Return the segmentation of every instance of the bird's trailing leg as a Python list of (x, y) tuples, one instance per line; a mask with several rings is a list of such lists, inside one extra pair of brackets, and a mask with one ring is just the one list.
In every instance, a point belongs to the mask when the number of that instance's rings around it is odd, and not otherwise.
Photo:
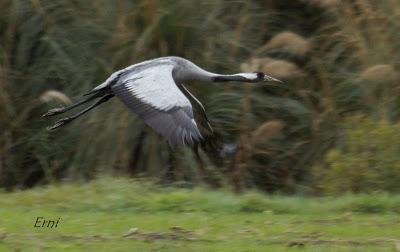
[(99, 100), (90, 106), (79, 112), (69, 117), (66, 117), (59, 120), (52, 126), (47, 128), (49, 130), (53, 130), (60, 127), (65, 125), (70, 122), (84, 114), (96, 107), (102, 103), (106, 102), (107, 101), (115, 95), (112, 94), (108, 94), (103, 96)]
[(66, 112), (70, 110), (88, 102), (103, 95), (104, 94), (98, 93), (85, 99), (69, 106), (67, 107), (59, 107), (51, 109), (46, 113), (41, 116), (44, 117), (52, 116)]

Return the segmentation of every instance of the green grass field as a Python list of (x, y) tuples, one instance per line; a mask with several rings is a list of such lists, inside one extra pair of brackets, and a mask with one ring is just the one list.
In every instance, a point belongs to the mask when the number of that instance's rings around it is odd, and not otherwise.
[[(228, 191), (213, 191), (202, 188), (188, 189), (156, 186), (149, 183), (123, 179), (102, 178), (87, 184), (71, 184), (51, 186), (13, 193), (0, 192), (0, 251), (400, 251), (400, 195), (393, 195), (378, 193), (371, 195), (348, 195), (337, 197), (309, 198), (305, 197), (273, 196), (252, 192), (236, 195)], [(48, 219), (61, 219), (57, 228), (34, 228), (36, 217)]]

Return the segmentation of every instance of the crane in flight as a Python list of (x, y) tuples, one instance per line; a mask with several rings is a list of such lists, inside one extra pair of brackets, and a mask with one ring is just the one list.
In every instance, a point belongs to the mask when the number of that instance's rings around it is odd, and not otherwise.
[(95, 103), (75, 114), (61, 119), (48, 129), (53, 130), (67, 124), (101, 104), (116, 96), (135, 113), (144, 120), (144, 122), (168, 140), (169, 144), (173, 146), (180, 144), (194, 145), (201, 141), (203, 137), (194, 118), (192, 105), (199, 107), (207, 121), (208, 127), (212, 130), (205, 113), (205, 109), (198, 99), (187, 90), (183, 83), (187, 81), (192, 81), (225, 82), (229, 81), (246, 82), (260, 82), (269, 81), (282, 82), (262, 72), (246, 73), (240, 73), (229, 75), (223, 75), (209, 72), (199, 67), (190, 61), (186, 59), (178, 57), (162, 57), (135, 64), (114, 73), (104, 82), (93, 89), (86, 94), (87, 98), (68, 107), (59, 107), (51, 109), (42, 116), (45, 117), (57, 115), (68, 111), (93, 100), (98, 99)]

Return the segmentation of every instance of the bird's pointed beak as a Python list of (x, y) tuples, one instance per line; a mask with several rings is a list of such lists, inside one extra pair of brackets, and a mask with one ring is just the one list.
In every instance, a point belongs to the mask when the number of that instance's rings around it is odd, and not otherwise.
[(264, 77), (264, 81), (273, 82), (277, 82), (282, 83), (284, 82), (280, 80), (272, 77), (268, 75), (265, 74)]

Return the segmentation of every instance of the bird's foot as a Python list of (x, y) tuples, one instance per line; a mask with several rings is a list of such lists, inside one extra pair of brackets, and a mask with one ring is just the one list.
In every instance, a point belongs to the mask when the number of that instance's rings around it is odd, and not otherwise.
[(47, 130), (49, 130), (50, 131), (60, 127), (63, 126), (73, 120), (71, 119), (73, 118), (67, 117), (62, 119), (61, 119), (57, 121), (54, 125), (47, 128)]
[(51, 109), (46, 113), (42, 115), (42, 117), (46, 117), (55, 115), (65, 112), (65, 107), (57, 107), (59, 108), (55, 108)]

